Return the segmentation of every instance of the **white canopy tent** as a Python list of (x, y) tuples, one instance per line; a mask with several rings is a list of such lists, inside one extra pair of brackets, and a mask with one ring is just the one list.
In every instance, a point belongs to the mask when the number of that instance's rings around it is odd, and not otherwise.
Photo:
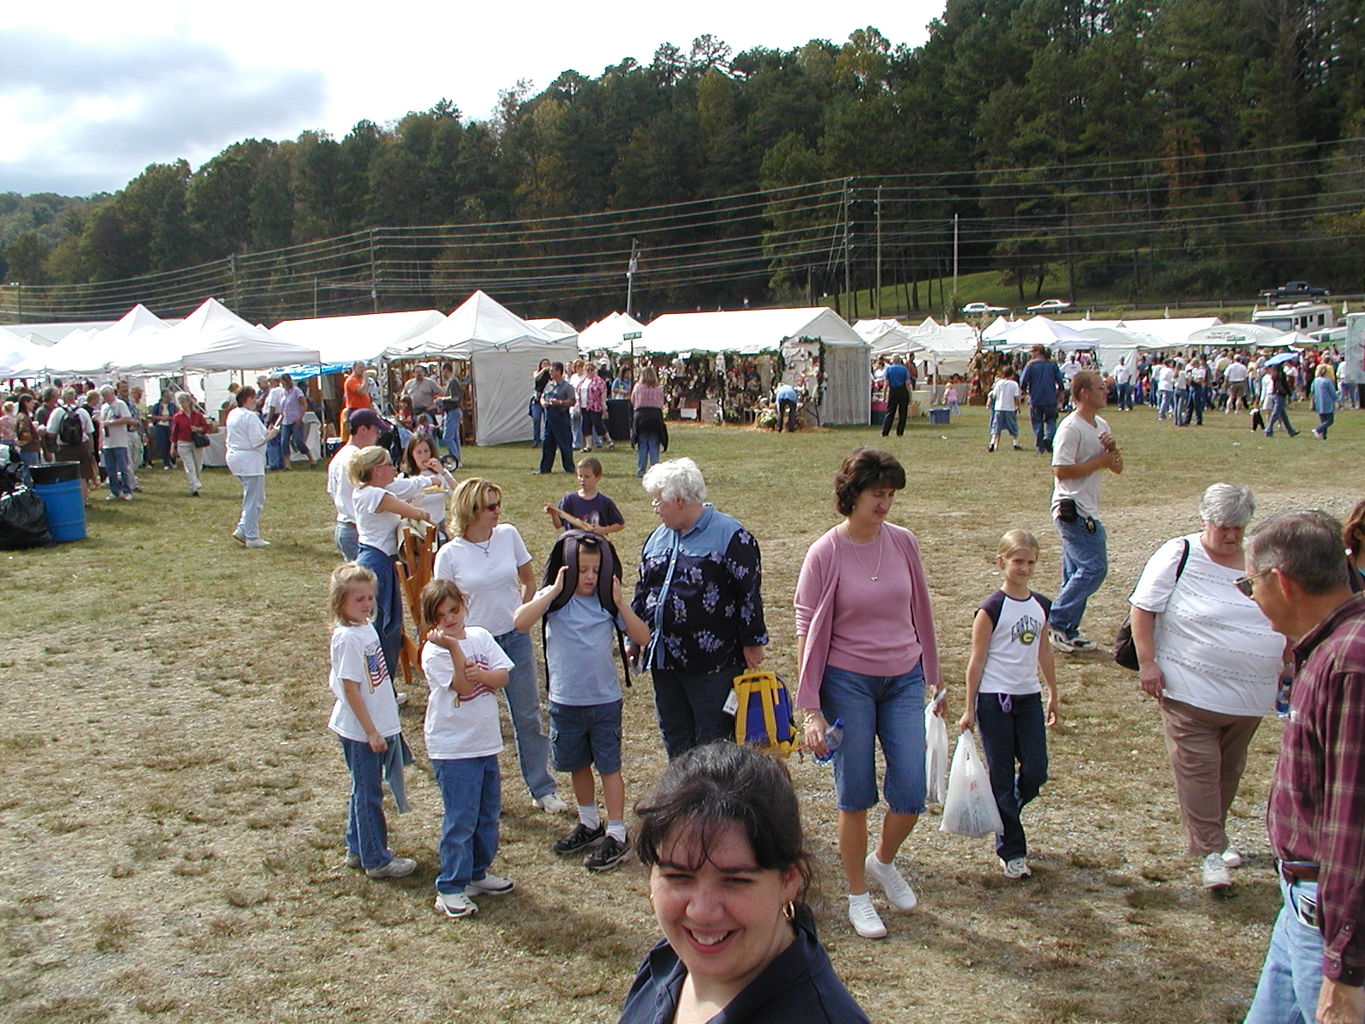
[(99, 343), (98, 338), (99, 330), (84, 328), (69, 333), (59, 341), (44, 351), (44, 371), (49, 374), (65, 374), (98, 375), (106, 372), (109, 368), (111, 354), (106, 346)]
[(854, 331), (870, 345), (872, 356), (878, 356), (900, 354), (906, 356), (912, 356), (926, 351), (923, 345), (915, 340), (911, 334), (911, 330), (893, 318), (859, 320), (853, 327)]
[[(578, 343), (581, 352), (605, 351), (617, 354), (626, 354), (631, 351), (632, 343), (624, 339), (624, 335), (630, 333), (642, 335), (645, 329), (644, 325), (630, 315), (613, 311), (606, 317), (586, 327), (578, 336)], [(641, 341), (637, 340), (634, 345), (638, 350), (641, 346)]]
[(199, 371), (249, 371), (302, 363), (316, 363), (320, 361), (318, 349), (279, 340), (263, 327), (249, 324), (211, 297), (182, 322), (160, 333), (139, 354), (113, 368), (125, 371), (148, 373)]
[(31, 377), (41, 376), (44, 372), (46, 354), (48, 347), (36, 344), (27, 338), (4, 328), (0, 328), (0, 378)]
[(475, 409), (475, 442), (481, 446), (526, 441), (532, 438), (532, 425), (528, 413), (532, 379), (541, 359), (570, 363), (578, 355), (577, 339), (548, 333), (520, 318), (480, 290), (476, 292), (446, 318), (422, 334), (386, 349), (385, 355), (392, 359), (461, 359), (470, 363)]
[(170, 328), (170, 324), (155, 315), (142, 304), (137, 304), (116, 323), (96, 333), (91, 343), (106, 347), (108, 351), (108, 364), (112, 367), (124, 367), (137, 365), (140, 360), (140, 354), (150, 345), (155, 345), (157, 338)]
[(940, 325), (929, 316), (924, 322), (910, 331), (912, 339), (923, 347), (932, 372), (940, 376), (968, 373), (970, 362), (977, 349), (977, 337), (975, 329), (970, 325), (963, 323)]
[(790, 366), (800, 362), (812, 363), (823, 344), (822, 389), (820, 405), (820, 423), (828, 426), (866, 423), (870, 406), (869, 345), (835, 312), (826, 306), (795, 308), (668, 314), (658, 317), (645, 328), (643, 338), (635, 345), (637, 351), (674, 355), (697, 353), (752, 355), (778, 352)]
[(438, 310), (419, 310), (358, 315), (289, 320), (283, 321), (270, 328), (270, 333), (280, 340), (317, 349), (324, 364), (377, 360), (389, 348), (418, 337), (444, 321), (445, 317)]
[(1196, 331), (1188, 336), (1185, 343), (1192, 345), (1240, 346), (1273, 347), (1287, 337), (1286, 332), (1263, 325), (1247, 323), (1218, 324)]
[(579, 333), (572, 325), (559, 318), (531, 318), (526, 321), (548, 334), (561, 337), (570, 337), (577, 340)]
[(1197, 332), (1221, 324), (1220, 317), (1209, 317), (1141, 318), (1113, 320), (1095, 320), (1087, 318), (1073, 323), (1078, 330), (1087, 331), (1094, 327), (1113, 328), (1140, 333), (1154, 340), (1154, 344), (1143, 343), (1142, 347), (1156, 349), (1177, 348), (1196, 343), (1191, 336)]
[(1016, 351), (1027, 350), (1037, 344), (1066, 351), (1072, 351), (1092, 348), (1095, 342), (1093, 338), (1063, 322), (1055, 321), (1045, 316), (1040, 315), (1008, 325), (1008, 329), (989, 340), (997, 351)]

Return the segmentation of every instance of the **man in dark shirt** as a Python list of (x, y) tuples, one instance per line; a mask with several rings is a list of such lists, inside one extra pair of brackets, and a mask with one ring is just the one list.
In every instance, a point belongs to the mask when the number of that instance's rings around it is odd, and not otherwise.
[(897, 436), (903, 436), (910, 398), (909, 382), (910, 378), (909, 370), (905, 367), (902, 356), (898, 354), (893, 357), (892, 364), (885, 369), (885, 380), (887, 391), (887, 407), (883, 417), (882, 436), (888, 436), (891, 428), (893, 416), (898, 414)]
[(1247, 1024), (1317, 1021), (1321, 1024), (1358, 1024), (1365, 1019), (1365, 839), (1365, 595), (1351, 593), (1340, 524), (1323, 512), (1283, 513), (1264, 524), (1247, 544), (1247, 573), (1237, 584), (1260, 608), (1275, 629), (1294, 642), (1295, 677), (1291, 689), (1291, 705), (1268, 802), (1268, 829), (1283, 899)]
[(540, 402), (545, 414), (543, 446), (539, 474), (548, 474), (551, 470), (556, 450), (560, 453), (562, 465), (565, 472), (571, 473), (575, 471), (572, 455), (572, 428), (570, 420), (570, 410), (576, 403), (574, 388), (564, 379), (564, 366), (562, 362), (555, 362), (550, 367), (551, 380), (541, 393)]
[(1065, 381), (1060, 369), (1042, 345), (1033, 345), (1031, 361), (1026, 364), (1019, 380), (1020, 389), (1029, 398), (1032, 426), (1034, 431), (1036, 451), (1040, 453), (1051, 452), (1057, 425), (1057, 418), (1059, 389), (1064, 388)]

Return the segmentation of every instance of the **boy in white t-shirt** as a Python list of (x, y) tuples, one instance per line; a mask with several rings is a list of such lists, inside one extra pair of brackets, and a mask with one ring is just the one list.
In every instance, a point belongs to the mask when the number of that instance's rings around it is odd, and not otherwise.
[[(605, 552), (610, 555), (610, 566), (619, 566), (609, 542), (582, 531), (571, 531), (563, 540), (566, 562), (571, 541), (576, 572), (562, 564), (554, 581), (517, 609), (513, 621), (518, 630), (527, 630), (544, 616), (546, 620), (545, 650), (549, 680), (553, 759), (556, 770), (570, 772), (580, 819), (574, 829), (551, 846), (555, 853), (567, 856), (596, 846), (583, 862), (594, 873), (612, 869), (627, 855), (629, 844), (624, 820), (625, 794), (620, 768), (622, 697), (613, 656), (613, 630), (619, 626), (636, 646), (648, 647), (650, 630), (622, 597), (620, 578), (611, 570), (610, 591), (616, 614), (604, 607), (599, 584)], [(599, 817), (592, 768), (600, 775), (608, 819), (604, 828)]]
[(444, 811), (435, 907), (451, 917), (467, 917), (479, 911), (473, 895), (503, 895), (515, 889), (514, 881), (488, 871), (498, 849), (501, 789), (498, 755), (503, 750), (496, 692), (506, 686), (512, 662), (485, 628), (465, 625), (466, 596), (453, 581), (437, 578), (426, 585), (421, 594), (422, 620), (432, 625), (422, 651), (422, 668), (431, 690), (424, 721), (427, 750), (443, 799)]
[(353, 563), (345, 563), (331, 573), (329, 593), (335, 623), (331, 638), (331, 666), (329, 685), (336, 697), (328, 727), (339, 735), (352, 781), (346, 837), (348, 867), (363, 867), (371, 878), (397, 878), (411, 873), (418, 865), (414, 859), (394, 856), (387, 846), (387, 830), (382, 804), (382, 779), (387, 772), (396, 772), (401, 779), (403, 743), (395, 693), (372, 619), (375, 606), (376, 582), (373, 573)]
[(1013, 367), (1007, 367), (1000, 378), (996, 380), (989, 394), (989, 402), (991, 410), (991, 437), (988, 447), (988, 452), (996, 450), (1001, 432), (1007, 432), (1013, 437), (1013, 449), (1022, 450), (1018, 440), (1017, 407), (1021, 392)]

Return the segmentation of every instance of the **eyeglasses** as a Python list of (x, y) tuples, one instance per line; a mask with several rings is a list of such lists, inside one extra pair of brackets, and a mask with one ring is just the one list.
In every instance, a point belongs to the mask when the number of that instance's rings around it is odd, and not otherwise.
[(1245, 597), (1252, 598), (1254, 587), (1253, 581), (1274, 571), (1272, 567), (1258, 573), (1245, 575), (1234, 581), (1234, 585)]
[(500, 510), (501, 502), (487, 503), (484, 507), (486, 511), (496, 511)]

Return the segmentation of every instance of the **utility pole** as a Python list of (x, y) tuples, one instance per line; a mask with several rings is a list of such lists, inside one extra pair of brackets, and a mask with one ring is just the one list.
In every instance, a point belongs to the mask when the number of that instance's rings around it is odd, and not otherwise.
[[(631, 252), (626, 273), (627, 285), (626, 316), (633, 316), (632, 304), (633, 298), (633, 276), (638, 270), (638, 241), (632, 237)], [(633, 344), (632, 346), (632, 357), (633, 355)]]
[(882, 261), (882, 186), (878, 184), (875, 210), (876, 220), (876, 296), (874, 304), (875, 318), (880, 319), (882, 315), (881, 299), (882, 289), (882, 279), (881, 275)]
[(955, 302), (958, 295), (959, 242), (959, 215), (954, 212), (953, 219), (953, 294)]
[(850, 319), (852, 310), (850, 232), (851, 234), (850, 187), (851, 178), (844, 180), (842, 200), (844, 219), (843, 247), (844, 253), (844, 292), (847, 308), (843, 314), (846, 319)]
[(379, 293), (377, 273), (375, 245), (375, 228), (369, 230), (369, 253), (371, 277), (371, 291), (373, 312), (379, 313)]

